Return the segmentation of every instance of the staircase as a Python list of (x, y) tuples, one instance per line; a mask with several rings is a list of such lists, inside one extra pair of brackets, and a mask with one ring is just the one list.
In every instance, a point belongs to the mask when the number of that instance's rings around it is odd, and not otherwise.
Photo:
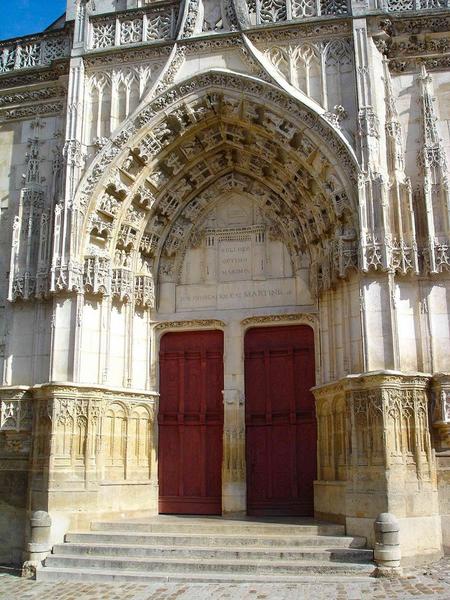
[(304, 519), (292, 518), (262, 519), (171, 516), (160, 516), (145, 520), (132, 520), (113, 522), (96, 522), (91, 525), (91, 533), (67, 533), (64, 544), (56, 545), (44, 565), (37, 573), (37, 581), (76, 580), (91, 581), (208, 583), (301, 582), (317, 579), (318, 575), (325, 576), (326, 581), (369, 577), (374, 569), (372, 551), (365, 548), (366, 538), (344, 536), (344, 526)]

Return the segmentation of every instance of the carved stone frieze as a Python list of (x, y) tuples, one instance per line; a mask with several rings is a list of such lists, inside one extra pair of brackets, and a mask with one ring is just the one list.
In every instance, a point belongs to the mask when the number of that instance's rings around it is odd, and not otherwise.
[(29, 119), (35, 117), (57, 115), (62, 115), (65, 109), (65, 104), (61, 100), (56, 102), (46, 103), (40, 103), (32, 105), (8, 109), (0, 113), (0, 121), (4, 120), (6, 121), (22, 119)]
[(287, 25), (285, 27), (269, 28), (260, 29), (256, 31), (249, 31), (246, 33), (251, 41), (257, 44), (267, 42), (294, 41), (298, 40), (300, 41), (304, 38), (330, 39), (330, 36), (344, 36), (350, 34), (351, 30), (348, 20), (334, 20), (328, 22), (302, 23), (300, 28), (297, 24), (294, 28)]
[(160, 331), (168, 329), (220, 329), (224, 328), (226, 324), (224, 321), (213, 319), (197, 319), (193, 320), (167, 321), (157, 323), (154, 327), (154, 331)]
[(310, 313), (290, 313), (286, 314), (278, 314), (249, 317), (241, 321), (241, 325), (244, 327), (249, 327), (257, 325), (262, 325), (274, 323), (290, 323), (294, 322), (300, 324), (308, 324), (314, 327), (317, 325), (317, 315)]
[(450, 60), (450, 41), (448, 34), (450, 27), (450, 21), (446, 15), (432, 18), (423, 15), (413, 19), (403, 18), (395, 18), (376, 20), (372, 23), (372, 32), (374, 41), (377, 47), (389, 60), (390, 70), (395, 73), (417, 71), (424, 63), (428, 70), (446, 68)]
[(65, 88), (60, 86), (48, 86), (48, 87), (37, 89), (16, 91), (0, 95), (0, 110), (11, 105), (22, 104), (38, 102), (52, 98), (64, 96), (66, 92)]
[(156, 61), (159, 62), (163, 59), (167, 59), (170, 55), (172, 47), (171, 43), (161, 45), (141, 48), (137, 49), (133, 48), (124, 49), (117, 47), (107, 53), (103, 53), (87, 54), (84, 58), (84, 62), (87, 72), (94, 70), (102, 70), (106, 67), (110, 66), (125, 65), (133, 65), (144, 62), (144, 63)]

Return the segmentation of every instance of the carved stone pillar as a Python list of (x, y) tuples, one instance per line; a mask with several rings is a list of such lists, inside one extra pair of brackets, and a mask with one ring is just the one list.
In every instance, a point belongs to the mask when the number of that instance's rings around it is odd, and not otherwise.
[(351, 379), (347, 394), (347, 400), (351, 431), (351, 463), (346, 498), (347, 524), (350, 534), (358, 531), (365, 521), (374, 517), (377, 512), (393, 512), (402, 525), (402, 553), (405, 558), (418, 554), (439, 556), (442, 551), (439, 530), (439, 516), (435, 457), (431, 445), (428, 417), (428, 377), (387, 373), (377, 373)]
[(244, 382), (242, 337), (239, 325), (231, 323), (225, 333), (224, 379), (225, 387), (223, 394), (224, 398), (223, 464), (222, 469), (222, 507), (224, 513), (233, 512), (241, 512), (246, 510), (246, 478), (245, 455), (245, 427)]
[[(432, 449), (428, 418), (428, 377), (380, 371), (362, 375), (345, 377), (337, 384), (321, 386), (315, 389), (318, 423), (318, 447), (319, 465), (318, 480), (315, 484), (315, 509), (318, 516), (336, 521), (343, 514), (348, 534), (366, 536), (370, 544), (374, 543), (372, 521), (380, 512), (393, 512), (400, 520), (402, 554), (406, 563), (409, 557), (418, 556), (436, 557), (442, 553), (435, 453)], [(345, 411), (340, 405), (345, 397)]]
[(155, 463), (157, 398), (153, 392), (138, 392), (123, 388), (119, 389), (70, 384), (65, 385), (47, 384), (33, 389), (33, 446), (31, 455), (28, 505), (30, 510), (46, 510), (52, 517), (52, 543), (59, 543), (69, 528), (87, 528), (92, 520), (107, 514), (127, 515), (156, 513), (157, 507), (156, 467)]

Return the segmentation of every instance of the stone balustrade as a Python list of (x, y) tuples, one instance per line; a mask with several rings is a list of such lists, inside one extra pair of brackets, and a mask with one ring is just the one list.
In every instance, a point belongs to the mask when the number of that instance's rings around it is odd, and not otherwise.
[(254, 2), (247, 2), (250, 21), (253, 24), (264, 25), (269, 23), (327, 15), (346, 15), (350, 13), (349, 5), (347, 0), (257, 0)]
[(131, 11), (96, 17), (91, 17), (89, 24), (88, 48), (92, 50), (107, 49), (116, 46), (123, 46), (174, 39), (176, 34), (176, 27), (178, 15), (178, 5), (174, 3), (166, 3), (150, 7), (145, 10)]
[(70, 40), (66, 32), (62, 33), (42, 34), (38, 36), (27, 37), (0, 43), (0, 75), (18, 69), (25, 69), (45, 66), (50, 64), (55, 60), (68, 57), (70, 52)]

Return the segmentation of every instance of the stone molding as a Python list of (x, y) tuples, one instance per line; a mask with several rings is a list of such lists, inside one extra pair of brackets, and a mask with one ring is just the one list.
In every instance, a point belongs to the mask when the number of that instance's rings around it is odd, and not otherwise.
[(306, 324), (312, 326), (314, 329), (317, 325), (318, 317), (315, 313), (289, 313), (285, 314), (278, 314), (257, 316), (249, 317), (241, 321), (242, 327), (247, 328), (257, 325), (283, 324), (284, 323)]
[(226, 325), (225, 321), (214, 319), (196, 319), (192, 320), (166, 321), (156, 324), (153, 328), (155, 332), (159, 332), (167, 330), (192, 329), (192, 330), (199, 329), (223, 329)]
[(390, 15), (389, 19), (374, 18), (371, 22), (371, 29), (374, 42), (379, 50), (388, 58), (390, 70), (394, 73), (411, 72), (417, 72), (423, 64), (427, 70), (434, 70), (447, 69), (450, 63), (450, 39), (448, 35), (450, 27), (450, 19), (446, 13), (434, 17), (418, 15), (414, 18), (394, 17)]

